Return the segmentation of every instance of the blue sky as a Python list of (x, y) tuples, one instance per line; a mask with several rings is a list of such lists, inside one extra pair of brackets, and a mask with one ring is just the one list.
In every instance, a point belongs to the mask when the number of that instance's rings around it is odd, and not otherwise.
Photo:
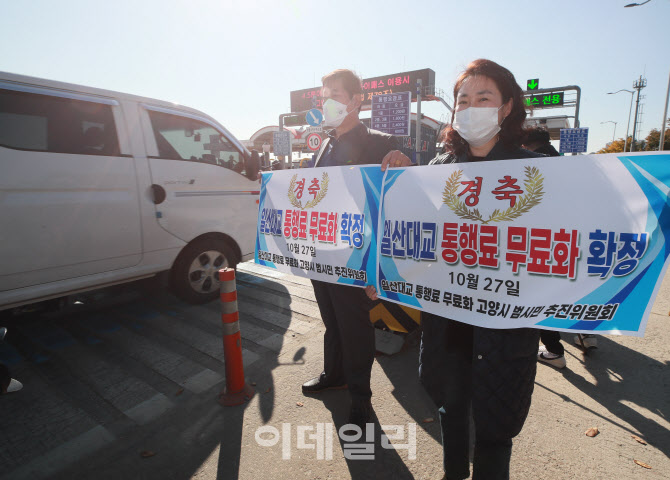
[[(53, 1), (2, 1), (0, 8), (0, 70), (126, 92), (171, 101), (197, 108), (215, 117), (241, 139), (246, 139), (262, 126), (275, 125), (279, 114), (289, 111), (289, 91), (318, 85), (322, 75), (336, 68), (354, 68), (363, 78), (431, 67), (436, 73), (436, 86), (450, 92), (457, 74), (474, 58), (489, 58), (509, 68), (523, 88), (527, 79), (540, 78), (540, 88), (575, 84), (582, 88), (581, 127), (590, 127), (589, 152), (599, 149), (612, 139), (614, 125), (604, 121), (617, 121), (616, 138), (624, 137), (629, 110), (630, 94), (605, 95), (612, 90), (629, 89), (640, 74), (647, 78), (641, 129), (642, 138), (653, 128), (660, 128), (670, 68), (670, 0), (653, 0), (640, 7), (622, 8), (633, 0), (496, 1), (492, 0), (432, 1), (282, 1), (146, 0), (103, 2), (71, 0)], [(422, 112), (437, 119), (447, 114), (446, 108), (436, 102), (423, 103)], [(545, 110), (550, 115), (572, 113), (556, 110)]]

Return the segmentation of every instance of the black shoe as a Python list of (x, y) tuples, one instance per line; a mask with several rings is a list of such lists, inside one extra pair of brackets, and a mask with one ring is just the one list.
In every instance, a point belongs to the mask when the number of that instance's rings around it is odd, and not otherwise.
[(310, 394), (319, 393), (326, 390), (343, 389), (347, 388), (347, 384), (333, 384), (325, 380), (325, 375), (321, 373), (321, 375), (312, 379), (308, 381), (302, 385), (302, 390), (303, 394)]
[(348, 423), (353, 424), (359, 426), (363, 431), (366, 425), (370, 420), (372, 412), (372, 408), (371, 401), (368, 399), (364, 400), (353, 400), (351, 408)]

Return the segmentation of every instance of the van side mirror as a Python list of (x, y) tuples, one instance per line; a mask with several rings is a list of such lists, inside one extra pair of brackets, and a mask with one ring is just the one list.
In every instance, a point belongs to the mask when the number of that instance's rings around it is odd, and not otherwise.
[(251, 150), (250, 156), (245, 156), (245, 167), (247, 179), (256, 180), (260, 169), (260, 159), (259, 152), (255, 150)]

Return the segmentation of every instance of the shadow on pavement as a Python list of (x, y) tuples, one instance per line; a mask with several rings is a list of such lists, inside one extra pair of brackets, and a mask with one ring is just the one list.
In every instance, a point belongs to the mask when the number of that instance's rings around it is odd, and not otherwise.
[[(249, 369), (245, 364), (245, 381), (250, 384), (253, 380), (256, 399), (263, 423), (267, 423), (272, 418), (276, 400), (273, 370), (281, 364), (278, 359), (290, 321), (292, 296), (284, 285), (277, 282), (238, 271), (236, 277), (242, 347), (261, 356)], [(218, 422), (217, 428), (210, 425), (202, 432), (204, 443), (195, 448), (189, 450), (187, 462), (183, 455), (174, 459), (186, 477), (195, 474), (215, 449), (219, 447), (216, 479), (235, 479), (240, 477), (240, 461), (242, 453), (242, 443), (245, 414), (250, 402), (232, 407), (219, 406), (220, 411), (205, 422)], [(219, 320), (220, 302), (214, 301), (205, 306)], [(252, 345), (257, 342), (262, 343), (268, 330), (274, 340), (271, 345), (266, 345), (262, 348)], [(294, 364), (303, 364), (304, 347), (294, 357)], [(283, 321), (268, 322), (269, 314)], [(172, 305), (179, 304), (179, 300), (173, 298)], [(194, 411), (196, 418), (191, 420), (198, 421), (198, 412)]]
[[(617, 343), (604, 336), (598, 336), (598, 350), (592, 350), (584, 358), (575, 357), (575, 360), (583, 362), (586, 369), (593, 377), (595, 384), (569, 369), (562, 372), (564, 376), (571, 384), (607, 409), (613, 416), (599, 416), (608, 422), (612, 423), (629, 432), (641, 437), (666, 455), (670, 455), (670, 431), (655, 421), (646, 417), (623, 402), (630, 402), (665, 419), (670, 418), (670, 397), (667, 389), (670, 382), (670, 369), (668, 365)], [(556, 392), (549, 387), (536, 383), (540, 387), (557, 394), (565, 400), (573, 402), (570, 398)], [(624, 424), (617, 422), (619, 418)]]
[[(225, 408), (217, 402), (217, 394), (224, 384), (219, 384), (216, 388), (197, 394), (186, 391), (177, 397), (166, 392), (175, 406), (151, 422), (143, 425), (133, 424), (122, 418), (123, 427), (115, 432), (116, 439), (104, 448), (75, 461), (62, 455), (58, 461), (61, 465), (51, 478), (98, 478), (102, 479), (135, 478), (157, 479), (172, 478), (190, 478), (206, 467), (208, 478), (229, 479), (239, 478), (245, 413), (250, 403)], [(243, 348), (258, 360), (245, 370), (246, 382), (253, 378), (263, 423), (272, 417), (275, 405), (273, 370), (281, 364), (278, 359), (291, 316), (291, 296), (285, 286), (279, 283), (245, 274), (238, 274), (237, 283)], [(159, 282), (146, 281), (126, 284), (118, 288), (122, 292), (133, 292), (128, 298), (110, 305), (97, 306), (93, 300), (84, 306), (76, 306), (76, 314), (70, 311), (58, 317), (68, 317), (68, 324), (78, 320), (86, 321), (88, 315), (124, 318), (120, 323), (144, 323), (145, 318), (158, 323), (162, 315), (176, 326), (185, 321), (201, 335), (221, 335), (220, 305), (217, 301), (192, 308), (167, 292)], [(175, 351), (191, 361), (224, 374), (224, 361), (196, 349), (197, 345), (190, 345), (188, 338), (180, 339), (183, 334), (163, 326), (156, 334), (162, 348)], [(298, 349), (291, 364), (304, 364), (305, 347)], [(161, 374), (142, 366), (145, 375), (160, 378)], [(218, 450), (218, 462), (211, 460)], [(152, 342), (152, 334), (143, 334)], [(130, 319), (128, 312), (136, 315)], [(167, 383), (165, 379), (156, 381)]]
[[(420, 383), (418, 376), (418, 345), (421, 331), (417, 331), (414, 335), (408, 337), (405, 346), (401, 352), (390, 356), (380, 355), (375, 359), (393, 386), (392, 394), (400, 407), (406, 411), (416, 425), (417, 435), (420, 429), (424, 429), (436, 442), (441, 443), (441, 433), (436, 409)], [(396, 450), (392, 448), (385, 448), (382, 444), (382, 429), (378, 417), (374, 413), (372, 418), (374, 439), (370, 444), (374, 446), (374, 460), (347, 459), (347, 464), (351, 478), (355, 480), (372, 478), (389, 479), (410, 479), (415, 478), (407, 467), (407, 463), (417, 460), (410, 460), (406, 449)], [(351, 400), (347, 391), (334, 391), (325, 393), (321, 398), (324, 404), (332, 414), (333, 422), (337, 431), (347, 422)], [(379, 397), (380, 393), (375, 391), (373, 382), (373, 405), (380, 405)], [(352, 442), (347, 443), (340, 439), (342, 454)], [(408, 424), (404, 424), (405, 432), (405, 440), (407, 435)], [(403, 441), (393, 440), (392, 444), (402, 444)], [(359, 442), (365, 441), (365, 434)], [(348, 436), (354, 431), (347, 431)]]
[[(324, 405), (331, 413), (342, 453), (345, 457), (352, 480), (375, 479), (414, 479), (413, 475), (408, 469), (404, 460), (394, 448), (384, 448), (382, 441), (382, 428), (374, 411), (370, 422), (367, 426), (365, 431), (346, 429), (342, 431), (346, 437), (342, 438), (339, 433), (348, 420), (350, 401), (349, 393), (345, 391), (323, 393), (322, 398)], [(405, 439), (408, 431), (404, 431)], [(407, 453), (402, 454), (407, 458)], [(398, 444), (397, 440), (392, 442)], [(350, 458), (346, 458), (348, 454)]]
[[(436, 442), (441, 443), (441, 434), (437, 409), (420, 382), (418, 372), (419, 358), (420, 328), (406, 338), (406, 344), (400, 352), (391, 356), (378, 356), (376, 360), (385, 373), (388, 379), (393, 385), (394, 389), (392, 393), (396, 400), (412, 418), (419, 428), (423, 428)], [(434, 420), (431, 422), (426, 422), (429, 418)]]
[(234, 479), (239, 478), (240, 463), (241, 455), (241, 442), (243, 430), (244, 416), (248, 403), (245, 403), (243, 407), (223, 407), (224, 427), (220, 435), (219, 442), (219, 455), (217, 471), (217, 479)]

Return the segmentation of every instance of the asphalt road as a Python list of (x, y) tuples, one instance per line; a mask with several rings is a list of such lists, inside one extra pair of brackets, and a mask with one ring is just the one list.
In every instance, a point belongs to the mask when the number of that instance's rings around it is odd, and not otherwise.
[[(39, 310), (3, 317), (2, 323), (9, 331), (5, 342), (0, 345), (0, 359), (24, 385), (23, 391), (1, 397), (0, 478), (48, 478), (70, 464), (89, 455), (190, 404), (200, 396), (210, 399), (224, 386), (224, 356), (221, 337), (220, 306), (217, 301), (201, 306), (188, 305), (171, 295), (158, 280), (152, 279), (81, 295), (64, 310)], [(308, 280), (268, 281), (249, 273), (255, 266), (247, 263), (237, 273), (238, 303), (243, 321), (242, 336), (245, 368), (251, 368), (255, 363), (272, 364), (281, 348), (311, 332), (320, 319)]]
[[(154, 282), (144, 282), (86, 296), (62, 314), (39, 312), (9, 320), (8, 343), (0, 348), (0, 357), (26, 386), (21, 392), (0, 397), (0, 478), (19, 479), (121, 479), (327, 479), (442, 479), (440, 432), (434, 408), (417, 381), (417, 339), (410, 339), (398, 355), (377, 357), (372, 371), (373, 409), (373, 460), (347, 459), (336, 432), (346, 422), (349, 406), (348, 392), (340, 390), (309, 398), (301, 394), (299, 385), (322, 370), (322, 325), (309, 281), (244, 263), (238, 270), (238, 290), (245, 373), (257, 392), (251, 401), (239, 407), (224, 408), (215, 401), (225, 382), (218, 302), (200, 306), (185, 305)], [(512, 479), (670, 479), (670, 279), (667, 275), (651, 313), (645, 337), (599, 336), (599, 349), (587, 355), (574, 345), (571, 335), (564, 335), (568, 365), (563, 371), (539, 364), (530, 415), (520, 435), (515, 440), (511, 466)], [(389, 445), (380, 438), (381, 429), (390, 425), (416, 428), (416, 458), (409, 455), (407, 435)], [(322, 460), (313, 436), (320, 424), (332, 426), (334, 442)], [(259, 443), (259, 427), (290, 434), (271, 446)], [(591, 438), (584, 433), (593, 426), (601, 433)]]

